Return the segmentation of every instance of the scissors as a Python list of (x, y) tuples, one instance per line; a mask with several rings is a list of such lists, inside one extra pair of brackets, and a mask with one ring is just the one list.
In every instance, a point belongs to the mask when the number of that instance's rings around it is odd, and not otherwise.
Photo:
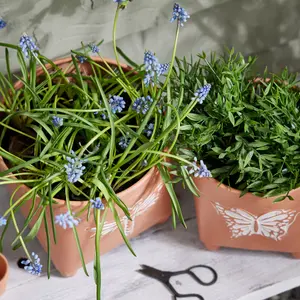
[[(212, 285), (217, 281), (218, 277), (217, 272), (212, 268), (208, 266), (204, 265), (196, 265), (189, 268), (185, 270), (173, 272), (163, 271), (154, 268), (146, 265), (141, 265), (141, 269), (137, 271), (144, 275), (155, 279), (159, 281), (165, 285), (169, 289), (173, 295), (173, 299), (193, 297), (197, 298), (201, 300), (205, 300), (202, 296), (198, 294), (182, 294), (178, 293), (170, 282), (171, 277), (178, 276), (178, 275), (187, 274), (191, 277), (202, 286), (208, 286)], [(204, 282), (192, 271), (198, 268), (202, 268), (207, 269), (213, 274), (213, 279), (209, 282)]]

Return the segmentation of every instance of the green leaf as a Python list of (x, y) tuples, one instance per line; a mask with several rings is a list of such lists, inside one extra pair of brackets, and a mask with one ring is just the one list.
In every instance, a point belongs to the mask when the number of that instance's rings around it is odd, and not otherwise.
[(269, 144), (270, 143), (261, 141), (257, 141), (255, 142), (249, 143), (249, 146), (251, 147), (260, 148), (258, 147), (263, 147), (269, 145)]
[(279, 184), (289, 181), (289, 178), (283, 177), (282, 178), (278, 178), (274, 180), (274, 184)]
[[(34, 239), (36, 236), (41, 226), (45, 212), (45, 206), (41, 211), (41, 212), (39, 216), (28, 234), (23, 240), (26, 242), (28, 242)], [(16, 240), (16, 241), (12, 243), (12, 249), (15, 250), (22, 246), (21, 242), (18, 240)]]
[(224, 150), (222, 148), (218, 147), (213, 147), (212, 149), (215, 153), (220, 154), (224, 153)]
[(298, 145), (294, 145), (289, 147), (286, 149), (286, 150), (290, 152), (297, 150), (299, 147)]
[(233, 114), (230, 112), (228, 112), (228, 115), (229, 119), (233, 126), (235, 125), (235, 120)]
[(268, 95), (269, 92), (271, 88), (272, 84), (271, 82), (269, 85), (268, 83), (268, 85), (264, 91), (264, 94), (265, 96)]
[(128, 248), (133, 255), (136, 256), (135, 252), (133, 250), (127, 237), (124, 232), (124, 230), (120, 221), (120, 219), (116, 210), (113, 205), (112, 201), (108, 201), (108, 204), (114, 216), (114, 219), (118, 228), (125, 243)]
[(286, 196), (280, 196), (276, 198), (273, 202), (273, 203), (277, 203), (282, 201), (285, 200)]
[(246, 172), (250, 172), (259, 173), (263, 172), (258, 168), (252, 167), (247, 167), (243, 170)]
[(254, 152), (253, 150), (251, 151), (247, 154), (247, 155), (245, 159), (244, 164), (243, 166), (246, 167), (250, 162), (253, 156)]
[(269, 185), (266, 185), (260, 189), (263, 189), (261, 190), (274, 189), (278, 187), (278, 184), (267, 184)]
[(45, 231), (47, 243), (47, 273), (48, 279), (50, 279), (51, 273), (51, 247), (50, 236), (48, 227), (48, 223), (47, 218), (45, 213), (44, 215), (44, 219)]
[(248, 191), (249, 190), (256, 187), (260, 186), (262, 183), (262, 181), (260, 180), (258, 181), (253, 182), (247, 186)]

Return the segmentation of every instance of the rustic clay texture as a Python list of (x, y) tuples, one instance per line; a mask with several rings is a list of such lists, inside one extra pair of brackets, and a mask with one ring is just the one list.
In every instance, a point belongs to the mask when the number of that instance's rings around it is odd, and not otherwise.
[[(296, 200), (294, 201), (287, 200), (277, 203), (272, 203), (277, 197), (269, 198), (261, 198), (249, 193), (240, 198), (240, 191), (229, 188), (222, 184), (219, 187), (219, 182), (212, 178), (197, 178), (195, 182), (200, 192), (201, 197), (195, 197), (195, 203), (199, 234), (201, 240), (209, 250), (216, 250), (220, 247), (240, 248), (244, 249), (287, 252), (293, 253), (295, 257), (300, 258), (300, 242), (299, 238), (300, 230), (300, 216), (298, 216), (300, 209), (300, 189), (294, 190), (289, 194)], [(232, 233), (230, 229), (227, 225), (223, 215), (216, 212), (215, 203), (219, 203), (225, 210), (236, 209), (241, 209), (254, 217), (259, 217), (273, 211), (279, 211), (284, 210), (287, 212), (295, 211), (289, 221), (290, 225), (286, 235), (281, 235), (281, 239), (275, 240), (262, 234), (257, 234), (258, 228), (256, 220), (253, 228), (256, 233), (238, 237), (232, 237)], [(273, 226), (277, 231), (284, 220), (279, 221), (277, 216), (273, 223), (269, 222), (267, 226)], [(243, 224), (244, 220), (236, 223)]]
[(9, 268), (7, 260), (3, 254), (0, 254), (0, 296), (4, 293), (6, 289), (8, 276), (8, 272)]

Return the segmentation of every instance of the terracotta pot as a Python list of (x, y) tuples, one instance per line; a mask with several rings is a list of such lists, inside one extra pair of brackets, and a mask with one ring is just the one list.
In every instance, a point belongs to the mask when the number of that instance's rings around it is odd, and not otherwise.
[(296, 201), (285, 200), (278, 203), (272, 203), (278, 197), (266, 198), (262, 198), (249, 193), (240, 198), (240, 191), (228, 187), (211, 178), (198, 178), (194, 180), (200, 192), (200, 197), (195, 197), (195, 204), (197, 216), (198, 227), (200, 239), (209, 250), (216, 250), (222, 247), (240, 248), (244, 249), (270, 251), (288, 252), (293, 254), (295, 258), (300, 258), (300, 242), (299, 238), (300, 230), (300, 189), (293, 190), (290, 194)]
[[(119, 193), (118, 196), (127, 206), (131, 214), (132, 222), (125, 217), (122, 210), (116, 207), (126, 234), (129, 239), (137, 236), (142, 232), (157, 224), (165, 222), (171, 216), (171, 203), (170, 198), (159, 172), (156, 168), (151, 168), (149, 172), (136, 183), (129, 188)], [(56, 269), (60, 272), (62, 276), (73, 276), (81, 266), (81, 262), (72, 229), (63, 229), (57, 225), (57, 244), (53, 242), (52, 232), (50, 232), (51, 244), (51, 259)], [(94, 239), (94, 233), (95, 225), (93, 216), (87, 222), (87, 213), (80, 215), (81, 221), (77, 228), (79, 238), (86, 264), (94, 259), (95, 250)], [(107, 215), (102, 234), (101, 242), (101, 254), (107, 252), (123, 243), (123, 239), (114, 221), (113, 214), (109, 211)], [(65, 200), (55, 200), (59, 203), (53, 205), (53, 213), (56, 215), (68, 212)], [(47, 244), (44, 223), (36, 236), (46, 252), (47, 250)], [(86, 201), (71, 201), (71, 208), (73, 212), (77, 213), (86, 205)], [(28, 200), (21, 208), (22, 215), (27, 216), (31, 207), (32, 201)], [(71, 62), (71, 58), (56, 60), (55, 63), (63, 69)], [(16, 200), (30, 189), (23, 184), (17, 192), (14, 200)], [(92, 70), (87, 62), (80, 66), (83, 72), (89, 74)], [(0, 171), (7, 170), (7, 166), (0, 156)], [(16, 185), (12, 184), (7, 186), (11, 193), (15, 190)], [(50, 210), (46, 211), (48, 223), (50, 226)], [(116, 65), (115, 61), (107, 60), (110, 65)], [(100, 63), (104, 63), (100, 58), (93, 59)], [(129, 70), (129, 66), (121, 65), (125, 70)], [(44, 71), (38, 70), (36, 75), (41, 75)], [(17, 82), (15, 87), (22, 87), (21, 83)], [(30, 224), (31, 226), (36, 222), (35, 217)], [(38, 198), (36, 202), (41, 200)]]
[(4, 255), (0, 253), (0, 295), (1, 295), (5, 292), (6, 288), (7, 281), (8, 277), (8, 270), (9, 268), (7, 260)]

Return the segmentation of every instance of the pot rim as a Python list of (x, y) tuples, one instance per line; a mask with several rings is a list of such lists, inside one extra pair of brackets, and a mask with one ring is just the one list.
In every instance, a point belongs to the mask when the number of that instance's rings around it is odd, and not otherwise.
[[(130, 194), (132, 189), (136, 189), (140, 185), (141, 185), (150, 179), (154, 175), (156, 171), (156, 167), (152, 167), (150, 170), (145, 173), (145, 175), (132, 185), (126, 189), (116, 194), (119, 197), (125, 197)], [(106, 61), (108, 64), (117, 66), (116, 60), (108, 58), (103, 59), (99, 57), (95, 56), (90, 58), (97, 62), (102, 62)], [(60, 65), (71, 62), (73, 58), (69, 57), (59, 58), (53, 61), (55, 65), (59, 66)], [(73, 207), (78, 207), (86, 204), (90, 200), (70, 200)], [(9, 170), (2, 156), (0, 156), (0, 167), (4, 170)], [(54, 198), (58, 205), (65, 205), (67, 201), (60, 199)], [(121, 67), (126, 70), (131, 70), (132, 68), (128, 65), (123, 63), (119, 63)], [(44, 70), (40, 67), (36, 70), (36, 74), (40, 74)], [(14, 84), (14, 88), (15, 87), (21, 84), (23, 85), (22, 81), (18, 81)], [(53, 65), (49, 64), (45, 64), (47, 69), (51, 69)], [(21, 185), (27, 189), (31, 189), (24, 184)], [(85, 62), (84, 64), (89, 62)]]
[[(202, 180), (204, 179), (205, 181), (206, 179), (209, 180), (214, 181), (218, 188), (225, 189), (229, 191), (234, 194), (240, 194), (241, 192), (242, 191), (235, 188), (229, 186), (223, 183), (220, 183), (220, 181), (212, 177), (198, 178), (194, 177), (195, 179)], [(244, 196), (240, 197), (243, 198), (245, 195), (250, 194), (257, 197), (264, 199), (275, 199), (281, 196), (281, 195), (274, 196), (270, 197), (266, 197), (262, 196), (262, 197), (254, 195), (253, 193), (249, 192), (247, 192)], [(299, 188), (290, 190), (290, 194), (291, 193), (295, 191), (300, 189), (300, 186)], [(201, 191), (200, 192), (201, 194)]]

